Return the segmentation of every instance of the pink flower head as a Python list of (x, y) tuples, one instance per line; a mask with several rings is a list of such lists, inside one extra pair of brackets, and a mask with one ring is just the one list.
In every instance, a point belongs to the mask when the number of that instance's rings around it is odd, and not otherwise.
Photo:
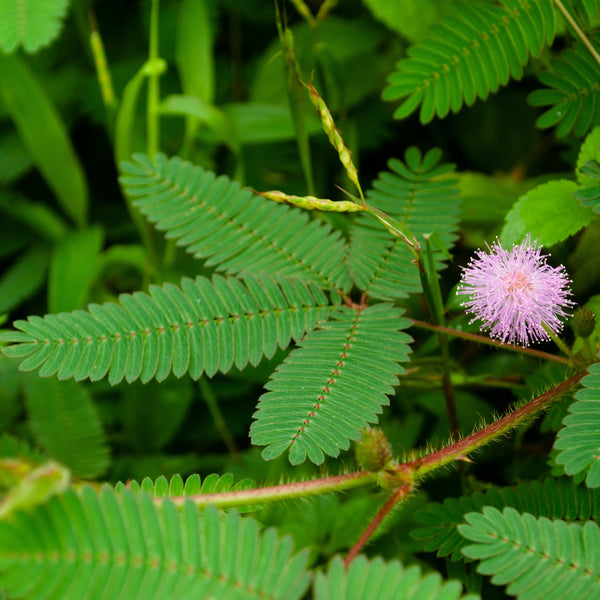
[(476, 256), (463, 271), (457, 294), (469, 295), (470, 299), (462, 303), (467, 312), (475, 315), (471, 321), (482, 320), (482, 330), (490, 330), (490, 336), (501, 341), (526, 346), (531, 342), (550, 339), (542, 323), (557, 335), (562, 329), (561, 317), (568, 316), (564, 309), (574, 305), (570, 299), (569, 280), (563, 266), (551, 267), (546, 262), (546, 255), (541, 255), (541, 248), (527, 236), (519, 245), (514, 245), (510, 251), (503, 248), (497, 239), (487, 253), (478, 249)]

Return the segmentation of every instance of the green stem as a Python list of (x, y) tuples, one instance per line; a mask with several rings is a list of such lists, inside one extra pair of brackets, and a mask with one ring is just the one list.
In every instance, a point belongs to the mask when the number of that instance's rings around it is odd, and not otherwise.
[[(147, 99), (147, 153), (152, 160), (159, 150), (160, 126), (159, 116), (160, 88), (159, 80), (160, 74), (154, 70), (149, 76), (148, 82)], [(159, 0), (152, 0), (150, 23), (149, 63), (154, 64), (159, 59)]]
[(554, 333), (555, 332), (542, 321), (542, 326), (546, 332), (559, 349), (566, 355), (570, 358), (573, 364), (582, 367), (586, 366), (581, 362), (558, 336)]
[(554, 2), (567, 21), (571, 26), (598, 64), (600, 65), (600, 55), (591, 42), (565, 7), (561, 0), (554, 0)]
[(203, 397), (211, 414), (215, 427), (220, 434), (227, 448), (230, 455), (234, 461), (239, 462), (240, 455), (236, 445), (218, 404), (216, 397), (211, 387), (205, 377), (201, 377), (198, 383)]
[(501, 349), (520, 353), (566, 365), (571, 365), (571, 361), (562, 357), (545, 352), (529, 348), (503, 343), (484, 336), (433, 324), (413, 319), (411, 319), (413, 325), (417, 327), (434, 331), (447, 333), (449, 335), (491, 346)]

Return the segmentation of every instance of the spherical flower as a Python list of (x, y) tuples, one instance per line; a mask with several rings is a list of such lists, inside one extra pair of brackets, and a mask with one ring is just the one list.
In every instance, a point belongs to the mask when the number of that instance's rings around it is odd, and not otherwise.
[(514, 245), (512, 250), (505, 250), (497, 239), (487, 253), (479, 249), (474, 257), (463, 271), (457, 294), (471, 296), (461, 305), (474, 316), (471, 321), (482, 320), (482, 330), (489, 330), (492, 337), (501, 341), (526, 346), (531, 342), (548, 340), (549, 336), (543, 325), (556, 334), (562, 330), (563, 324), (560, 317), (568, 316), (564, 309), (574, 305), (570, 298), (569, 280), (563, 266), (553, 267), (547, 264), (545, 255), (541, 255), (541, 248), (527, 236), (520, 245)]

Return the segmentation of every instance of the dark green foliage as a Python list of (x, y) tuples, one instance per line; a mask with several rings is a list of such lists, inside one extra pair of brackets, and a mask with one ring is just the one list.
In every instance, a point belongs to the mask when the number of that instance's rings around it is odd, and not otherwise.
[(561, 600), (567, 597), (597, 600), (600, 596), (600, 563), (597, 558), (600, 545), (600, 527), (593, 521), (587, 521), (584, 525), (566, 523), (560, 520), (551, 521), (544, 517), (537, 519), (531, 514), (520, 514), (513, 508), (505, 508), (503, 512), (491, 507), (484, 507), (482, 513), (470, 513), (465, 516), (468, 524), (459, 526), (460, 533), (468, 540), (475, 543), (464, 548), (463, 552), (467, 557), (481, 561), (477, 572), (492, 576), (492, 582), (496, 585), (508, 585), (507, 593), (515, 596), (520, 600)]
[(85, 387), (74, 382), (61, 383), (55, 377), (43, 379), (35, 375), (24, 377), (24, 393), (30, 429), (37, 443), (46, 453), (57, 461), (65, 465), (78, 477), (92, 479), (103, 475), (109, 466), (110, 458), (104, 430), (89, 390)]
[(229, 598), (243, 600), (265, 597), (286, 600), (301, 599), (309, 583), (305, 553), (293, 556), (289, 537), (279, 540), (274, 530), (259, 532), (258, 524), (250, 518), (242, 519), (235, 512), (222, 517), (210, 506), (201, 514), (190, 500), (179, 510), (167, 498), (157, 507), (146, 493), (137, 496), (127, 490), (116, 493), (105, 486), (99, 493), (85, 485), (78, 493), (72, 490), (55, 496), (46, 504), (12, 514), (10, 519), (0, 522), (0, 559), (2, 563), (0, 582), (9, 596), (48, 600), (69, 598), (102, 599), (121, 598), (145, 600), (172, 598)]
[(153, 162), (143, 155), (136, 155), (136, 164), (124, 162), (121, 182), (133, 202), (159, 230), (165, 231), (167, 239), (174, 239), (196, 257), (207, 259), (205, 264), (230, 274), (246, 272), (299, 277), (347, 290), (351, 283), (343, 261), (344, 244), (338, 233), (331, 233), (331, 228), (315, 220), (310, 221), (306, 212), (269, 202), (244, 189), (224, 176), (216, 177), (213, 173), (194, 166), (176, 157), (170, 159), (158, 154)]
[(506, 0), (500, 6), (489, 2), (475, 0), (459, 4), (454, 16), (433, 27), (428, 37), (409, 49), (407, 58), (400, 60), (395, 71), (389, 78), (389, 84), (382, 97), (387, 100), (405, 100), (395, 113), (395, 118), (405, 118), (421, 104), (420, 117), (421, 123), (429, 123), (435, 116), (444, 117), (451, 111), (458, 112), (464, 103), (469, 107), (477, 98), (486, 99), (491, 92), (495, 92), (512, 78), (520, 79), (530, 55), (537, 56), (546, 45), (551, 43), (555, 36), (556, 20), (552, 0), (533, 0), (529, 2)]
[[(442, 154), (438, 149), (429, 150), (423, 157), (417, 148), (413, 147), (407, 150), (404, 163), (396, 158), (389, 161), (390, 172), (382, 172), (367, 195), (368, 202), (409, 228), (412, 233), (422, 242), (422, 235), (437, 232), (449, 250), (456, 238), (455, 231), (459, 221), (460, 203), (458, 192), (458, 180), (451, 176), (454, 164), (438, 164)], [(417, 269), (413, 262), (414, 257), (403, 240), (392, 237), (382, 224), (371, 217), (360, 215), (352, 229), (347, 261), (349, 270), (356, 285), (373, 298), (388, 300), (406, 296), (422, 290)], [(436, 252), (438, 269), (442, 267), (442, 253)]]
[[(536, 124), (541, 128), (557, 126), (556, 135), (563, 136), (571, 132), (576, 136), (582, 136), (595, 126), (600, 124), (600, 112), (597, 105), (600, 91), (600, 66), (593, 58), (588, 48), (581, 43), (576, 43), (558, 59), (552, 61), (551, 70), (540, 73), (540, 80), (549, 89), (537, 90), (529, 96), (528, 101), (535, 106), (552, 106), (538, 120)], [(600, 36), (595, 36), (590, 39), (595, 48), (599, 46)]]
[(2, 339), (19, 343), (4, 351), (11, 356), (22, 358), (21, 370), (40, 369), (40, 376), (57, 375), (59, 379), (74, 378), (78, 381), (88, 378), (94, 382), (107, 376), (112, 385), (124, 379), (129, 382), (139, 379), (144, 383), (153, 378), (162, 381), (172, 372), (177, 378), (188, 372), (195, 380), (204, 373), (228, 372), (233, 365), (241, 369), (249, 363), (256, 365), (263, 356), (271, 357), (278, 346), (285, 349), (292, 339), (297, 340), (328, 314), (330, 306), (323, 292), (313, 284), (281, 278), (278, 282), (267, 276), (257, 278), (248, 274), (243, 281), (214, 275), (212, 283), (207, 278), (183, 279), (181, 287), (170, 284), (150, 287), (149, 293), (121, 294), (120, 304), (90, 305), (89, 310), (36, 317), (15, 324), (23, 333), (5, 333)]
[(589, 374), (581, 381), (584, 388), (577, 392), (574, 397), (576, 401), (569, 407), (570, 414), (563, 421), (564, 427), (559, 431), (554, 447), (561, 451), (556, 458), (556, 462), (564, 466), (566, 474), (571, 475), (586, 473), (586, 485), (591, 488), (600, 488), (600, 462), (598, 449), (600, 448), (600, 431), (598, 424), (600, 417), (600, 363), (596, 363), (588, 369)]
[(486, 506), (491, 506), (501, 509), (506, 506), (514, 508), (520, 512), (528, 512), (537, 517), (545, 517), (570, 521), (582, 521), (600, 518), (600, 492), (592, 491), (581, 485), (576, 485), (567, 478), (557, 479), (548, 478), (541, 482), (522, 483), (515, 487), (491, 487), (485, 492), (477, 492), (473, 495), (446, 499), (443, 504), (433, 502), (416, 514), (415, 519), (424, 526), (414, 530), (411, 535), (415, 538), (423, 541), (425, 550), (436, 551), (438, 556), (450, 556), (453, 561), (462, 558), (462, 550), (467, 543), (457, 530), (459, 524), (464, 522), (465, 514), (472, 511), (479, 511)]
[(408, 361), (410, 336), (400, 331), (410, 325), (408, 320), (400, 318), (401, 312), (385, 304), (378, 304), (365, 309), (340, 308), (322, 328), (307, 336), (276, 371), (266, 385), (268, 391), (259, 401), (250, 433), (254, 444), (267, 446), (262, 455), (266, 460), (273, 459), (288, 449), (291, 464), (301, 464), (306, 458), (320, 465), (326, 456), (338, 456), (341, 450), (349, 449), (350, 440), (358, 440), (363, 427), (376, 421), (382, 405), (386, 405), (400, 374), (405, 370), (398, 364)]

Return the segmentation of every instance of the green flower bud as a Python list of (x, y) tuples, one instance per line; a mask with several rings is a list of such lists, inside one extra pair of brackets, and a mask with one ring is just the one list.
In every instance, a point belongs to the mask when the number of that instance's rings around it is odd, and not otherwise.
[(377, 472), (383, 469), (392, 459), (392, 453), (391, 446), (384, 433), (380, 428), (375, 428), (367, 427), (362, 432), (360, 441), (356, 443), (355, 452), (357, 462), (361, 470), (373, 472)]
[(580, 337), (585, 338), (589, 337), (594, 331), (596, 324), (596, 316), (593, 311), (585, 307), (581, 307), (575, 311), (570, 321), (570, 324), (575, 334)]

